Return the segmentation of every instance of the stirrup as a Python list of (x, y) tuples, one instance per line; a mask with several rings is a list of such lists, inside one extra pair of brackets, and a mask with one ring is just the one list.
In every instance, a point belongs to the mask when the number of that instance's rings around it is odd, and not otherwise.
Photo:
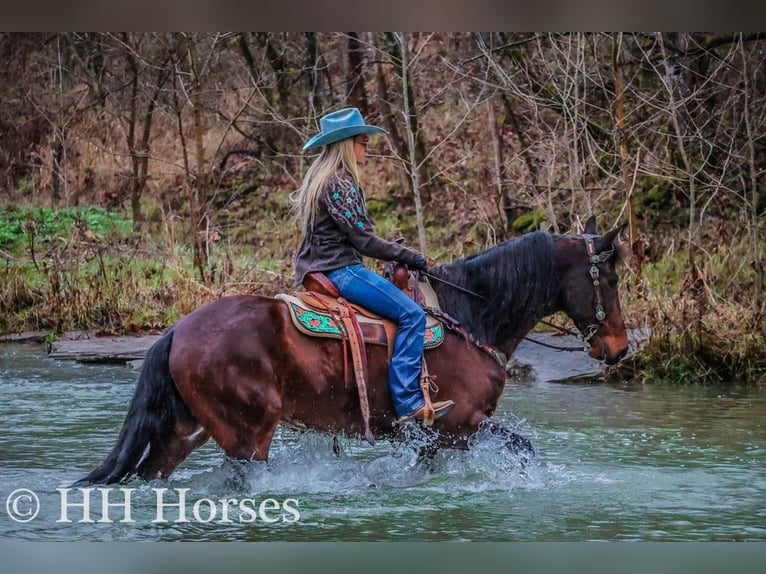
[[(434, 415), (434, 419), (440, 418), (440, 417), (445, 415), (455, 406), (455, 402), (451, 400), (447, 400), (433, 403)], [(423, 420), (424, 416), (425, 404), (409, 414), (399, 418), (396, 422), (397, 425), (401, 425), (412, 420)]]

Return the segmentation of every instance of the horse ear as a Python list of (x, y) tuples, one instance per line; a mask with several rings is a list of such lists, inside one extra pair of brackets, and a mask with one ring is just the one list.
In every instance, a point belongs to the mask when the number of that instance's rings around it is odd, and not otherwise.
[(624, 223), (608, 232), (601, 238), (600, 243), (597, 245), (599, 253), (601, 251), (607, 250), (611, 247), (615, 247), (615, 263), (626, 260), (629, 253), (628, 245), (625, 239), (623, 239), (621, 234), (627, 224)]
[(616, 237), (613, 241), (613, 245), (615, 246), (617, 255), (616, 262), (628, 262), (633, 255), (629, 235), (624, 237), (623, 232), (629, 224), (623, 222), (617, 229)]
[(585, 226), (584, 233), (591, 235), (597, 235), (596, 215), (591, 215), (587, 221)]

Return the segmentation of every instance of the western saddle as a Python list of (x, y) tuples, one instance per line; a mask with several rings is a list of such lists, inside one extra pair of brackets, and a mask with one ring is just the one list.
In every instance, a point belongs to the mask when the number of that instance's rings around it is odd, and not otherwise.
[[(390, 360), (396, 335), (396, 325), (391, 321), (381, 318), (362, 307), (351, 303), (342, 297), (336, 287), (323, 273), (311, 272), (304, 278), (303, 285), (306, 291), (296, 293), (297, 299), (308, 308), (323, 312), (331, 316), (333, 325), (339, 331), (344, 343), (344, 371), (348, 373), (347, 351), (350, 350), (352, 360), (354, 377), (358, 391), (365, 428), (364, 437), (370, 444), (374, 444), (374, 437), (369, 426), (370, 411), (367, 389), (368, 372), (365, 336), (360, 322), (365, 325), (368, 342), (371, 338), (369, 324), (374, 323), (383, 325)], [(425, 304), (425, 297), (416, 281), (410, 281), (409, 272), (406, 266), (394, 263), (387, 273), (391, 281), (421, 305)], [(434, 410), (430, 395), (432, 389), (436, 391), (434, 377), (429, 374), (424, 356), (421, 370), (420, 385), (425, 401), (423, 416), (423, 425), (432, 426), (434, 419)], [(289, 296), (280, 296), (289, 302)], [(439, 332), (443, 334), (439, 323)]]

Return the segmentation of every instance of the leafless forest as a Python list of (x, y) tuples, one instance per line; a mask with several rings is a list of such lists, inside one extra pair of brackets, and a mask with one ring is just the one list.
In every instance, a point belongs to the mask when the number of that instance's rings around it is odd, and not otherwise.
[[(381, 234), (400, 234), (438, 260), (459, 257), (530, 230), (579, 231), (587, 216), (597, 214), (601, 230), (626, 221), (633, 257), (625, 274), (626, 314), (634, 325), (652, 325), (661, 351), (715, 356), (717, 360), (698, 359), (705, 369), (726, 363), (730, 373), (766, 354), (764, 339), (763, 215), (766, 208), (766, 35), (759, 33), (344, 33), (125, 33), (0, 34), (2, 109), (0, 113), (0, 203), (54, 206), (99, 205), (130, 218), (135, 236), (169, 237), (189, 246), (197, 283), (212, 285), (224, 271), (215, 253), (236, 247), (259, 259), (276, 261), (274, 278), (287, 275), (298, 232), (289, 220), (287, 195), (297, 187), (309, 160), (299, 150), (317, 130), (320, 115), (351, 104), (390, 134), (372, 141), (373, 156), (363, 174), (371, 214), (380, 220)], [(7, 260), (23, 256), (0, 252)]]

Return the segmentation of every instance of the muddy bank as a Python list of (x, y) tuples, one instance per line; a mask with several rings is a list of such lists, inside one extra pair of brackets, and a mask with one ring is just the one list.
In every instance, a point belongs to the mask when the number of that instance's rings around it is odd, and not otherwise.
[[(511, 376), (549, 382), (596, 379), (602, 376), (605, 368), (602, 363), (591, 358), (584, 351), (560, 351), (536, 344), (534, 340), (550, 345), (564, 347), (576, 347), (583, 344), (577, 338), (567, 335), (561, 336), (535, 332), (522, 342), (509, 362), (507, 368)], [(147, 350), (160, 336), (159, 334), (136, 337), (98, 337), (82, 334), (74, 334), (52, 343), (48, 355), (51, 359), (64, 360), (72, 360), (85, 363), (127, 363), (135, 368), (140, 366)], [(632, 330), (629, 335), (631, 343), (630, 353), (634, 353), (642, 341), (646, 340), (647, 332), (640, 330)], [(31, 336), (26, 340), (35, 340)]]
[[(520, 344), (509, 363), (509, 371), (513, 374), (515, 369), (520, 369), (520, 376), (530, 376), (537, 380), (550, 382), (597, 379), (603, 375), (607, 367), (602, 363), (588, 356), (586, 351), (560, 351), (536, 344), (535, 341), (558, 347), (575, 347), (583, 345), (582, 341), (573, 336), (565, 335), (555, 335), (543, 333), (532, 333)], [(636, 353), (641, 344), (648, 338), (649, 329), (635, 329), (628, 332), (629, 344), (628, 357)]]

